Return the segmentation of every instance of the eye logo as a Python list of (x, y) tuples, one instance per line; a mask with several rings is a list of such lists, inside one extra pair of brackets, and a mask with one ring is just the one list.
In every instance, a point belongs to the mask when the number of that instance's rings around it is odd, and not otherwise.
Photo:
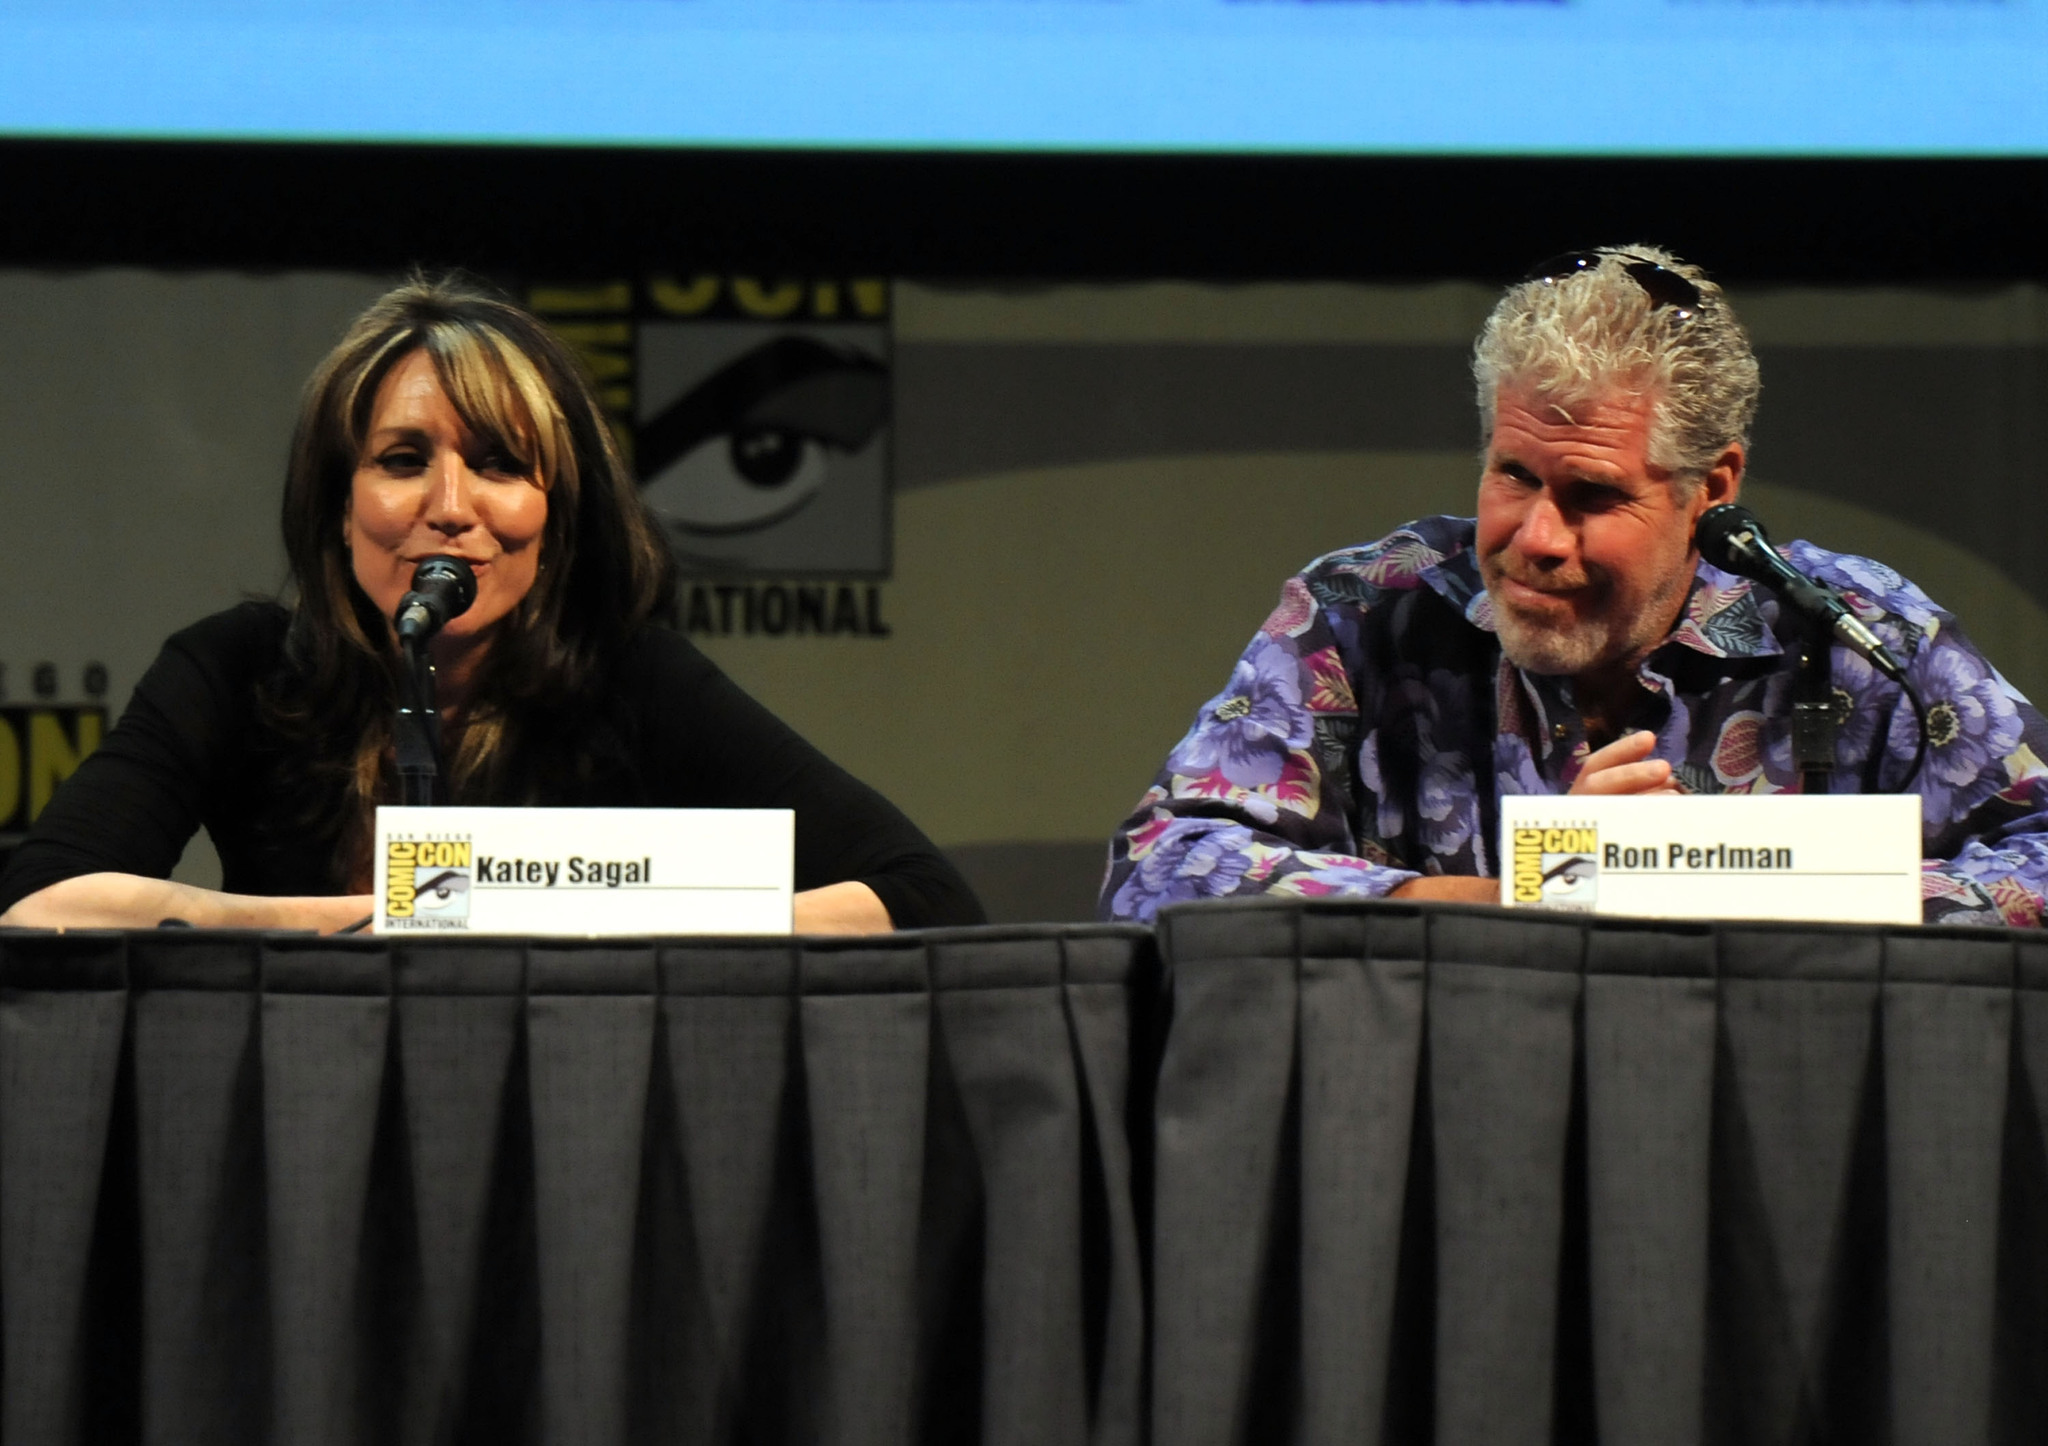
[(472, 879), (472, 844), (467, 838), (426, 840), (395, 838), (385, 842), (384, 915), (388, 921), (468, 919), (470, 891)]
[(1519, 827), (1514, 830), (1511, 863), (1512, 896), (1515, 903), (1576, 910), (1591, 910), (1597, 902), (1598, 868), (1598, 830), (1591, 827)]
[(414, 905), (418, 910), (448, 917), (466, 916), (469, 911), (471, 879), (466, 869), (421, 869), (417, 870)]
[(786, 333), (751, 348), (706, 377), (637, 429), (636, 455), (647, 503), (668, 523), (685, 533), (715, 538), (759, 531), (778, 525), (808, 506), (827, 482), (831, 453), (857, 454), (875, 438), (888, 412), (888, 369), (879, 359), (857, 348)]
[(1543, 855), (1543, 897), (1546, 904), (1590, 907), (1596, 895), (1597, 865), (1592, 856), (1578, 853), (1554, 854)]

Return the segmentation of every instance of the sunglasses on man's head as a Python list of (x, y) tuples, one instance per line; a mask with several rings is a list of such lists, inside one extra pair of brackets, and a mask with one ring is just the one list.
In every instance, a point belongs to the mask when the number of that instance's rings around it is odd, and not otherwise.
[(1654, 307), (1672, 307), (1682, 319), (1688, 319), (1703, 308), (1704, 298), (1699, 288), (1691, 279), (1653, 260), (1622, 252), (1589, 250), (1564, 253), (1532, 268), (1523, 278), (1525, 282), (1555, 282), (1586, 271), (1597, 269), (1604, 260), (1611, 257), (1623, 263), (1622, 268), (1650, 299)]

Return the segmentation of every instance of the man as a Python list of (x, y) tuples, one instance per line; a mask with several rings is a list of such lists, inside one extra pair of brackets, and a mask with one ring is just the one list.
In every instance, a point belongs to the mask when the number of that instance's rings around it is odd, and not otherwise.
[[(1504, 294), (1479, 337), (1473, 361), (1486, 445), (1475, 519), (1424, 518), (1375, 543), (1326, 555), (1284, 586), (1279, 604), (1116, 836), (1102, 902), (1106, 916), (1145, 921), (1168, 902), (1265, 892), (1497, 902), (1499, 795), (1796, 791), (1789, 708), (1801, 625), (1767, 591), (1701, 562), (1691, 540), (1700, 514), (1739, 495), (1760, 382), (1748, 339), (1719, 288), (1668, 252), (1636, 245), (1559, 257)], [(2040, 924), (2048, 883), (2048, 725), (1917, 588), (1883, 565), (1794, 542), (1792, 564), (1844, 590), (1857, 612), (1907, 665), (1930, 713), (1926, 761), (1913, 789), (1923, 796), (1926, 916), (1930, 922)], [(1918, 728), (1900, 690), (1851, 651), (1834, 649), (1834, 684), (1844, 711), (1832, 788), (1842, 792), (1898, 792), (1911, 769)]]

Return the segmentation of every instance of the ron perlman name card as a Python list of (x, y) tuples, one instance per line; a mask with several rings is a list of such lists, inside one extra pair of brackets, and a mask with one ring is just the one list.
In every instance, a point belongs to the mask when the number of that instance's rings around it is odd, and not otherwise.
[(786, 934), (792, 930), (794, 813), (790, 810), (379, 807), (375, 841), (375, 932), (453, 931), (539, 935)]
[(1913, 923), (1921, 922), (1921, 807), (1918, 795), (1667, 795), (1608, 797), (1522, 795), (1501, 797), (1501, 902), (1505, 905), (1653, 917)]

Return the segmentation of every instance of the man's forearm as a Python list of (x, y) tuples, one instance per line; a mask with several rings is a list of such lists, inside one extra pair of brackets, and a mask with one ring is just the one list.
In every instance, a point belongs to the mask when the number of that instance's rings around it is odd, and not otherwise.
[(1501, 887), (1498, 879), (1469, 876), (1421, 876), (1398, 886), (1387, 897), (1394, 899), (1499, 904)]

